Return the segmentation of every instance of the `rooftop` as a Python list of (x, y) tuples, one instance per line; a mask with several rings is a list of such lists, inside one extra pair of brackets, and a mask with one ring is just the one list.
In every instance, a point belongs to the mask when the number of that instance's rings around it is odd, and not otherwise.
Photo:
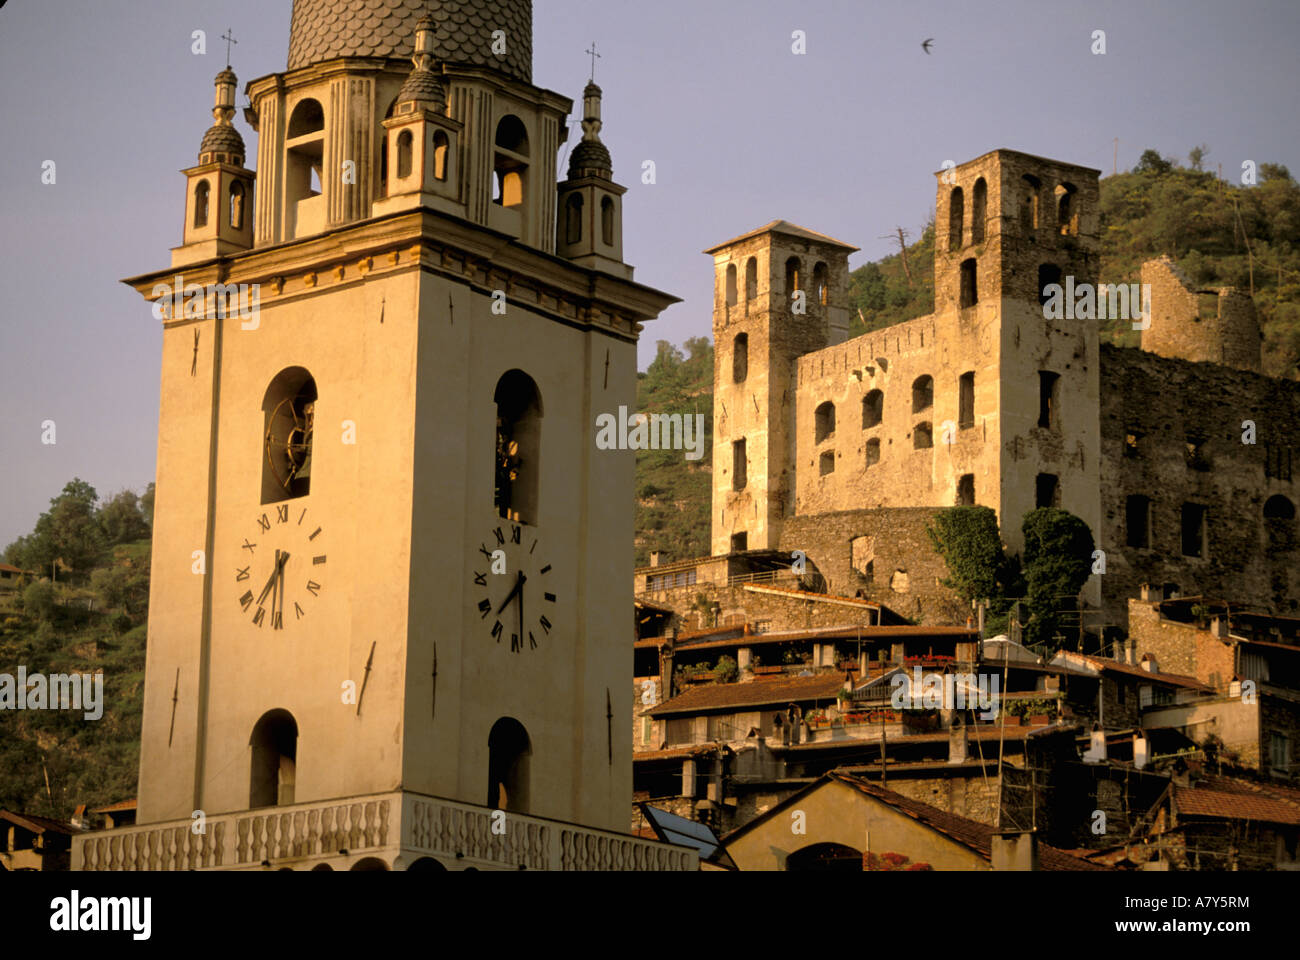
[(783, 219), (778, 219), (703, 251), (708, 255), (738, 243), (770, 232), (840, 247), (855, 252), (860, 248), (828, 236), (797, 225)]

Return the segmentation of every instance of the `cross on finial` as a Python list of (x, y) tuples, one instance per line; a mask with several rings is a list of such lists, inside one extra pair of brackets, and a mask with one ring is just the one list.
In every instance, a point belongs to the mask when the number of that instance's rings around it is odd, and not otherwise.
[(600, 54), (596, 52), (596, 42), (593, 41), (591, 48), (585, 52), (590, 55), (592, 59), (591, 76), (591, 82), (594, 82), (594, 76), (595, 62), (597, 58), (602, 58)]
[(230, 68), (230, 48), (232, 43), (237, 44), (238, 41), (234, 38), (232, 29), (228, 27), (227, 32), (219, 37), (222, 39), (227, 41), (227, 68)]

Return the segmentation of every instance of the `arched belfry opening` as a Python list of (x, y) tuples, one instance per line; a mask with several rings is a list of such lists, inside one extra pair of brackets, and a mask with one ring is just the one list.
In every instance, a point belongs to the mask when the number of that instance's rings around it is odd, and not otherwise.
[(290, 805), (295, 802), (296, 758), (298, 729), (296, 721), (287, 710), (274, 709), (263, 714), (254, 726), (250, 739), (251, 758), (249, 808)]
[(507, 371), (498, 381), (494, 394), (496, 409), (495, 468), (495, 508), (500, 517), (522, 523), (536, 524), (538, 510), (542, 401), (535, 381), (521, 370)]
[(520, 208), (524, 203), (529, 156), (529, 140), (526, 127), (520, 119), (513, 115), (506, 115), (498, 123), (495, 138), (493, 201), (497, 205), (509, 208)]
[(285, 182), (286, 221), (289, 226), (289, 237), (298, 237), (324, 228), (324, 206), (314, 201), (321, 199), (323, 190), (322, 169), (325, 139), (325, 116), (321, 105), (316, 99), (306, 98), (297, 103), (290, 114), (285, 143)]
[(518, 721), (509, 717), (502, 717), (495, 722), (489, 734), (489, 781), (487, 805), (495, 809), (527, 813), (529, 808), (531, 742), (525, 727)]
[(261, 441), (262, 478), (261, 491), (263, 505), (308, 495), (310, 491), (315, 407), (317, 396), (316, 384), (311, 374), (303, 367), (289, 367), (277, 374), (268, 386), (263, 399), (264, 426)]

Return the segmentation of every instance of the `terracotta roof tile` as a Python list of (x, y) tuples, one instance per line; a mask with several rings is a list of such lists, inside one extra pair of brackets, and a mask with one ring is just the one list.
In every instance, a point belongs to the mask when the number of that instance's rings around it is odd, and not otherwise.
[(70, 835), (80, 832), (67, 822), (50, 818), (28, 814), (21, 814), (10, 810), (0, 809), (0, 820), (7, 820), (35, 833), (43, 833), (47, 831)]
[(1180, 816), (1198, 816), (1236, 820), (1251, 820), (1294, 825), (1300, 825), (1300, 806), (1264, 794), (1254, 795), (1236, 790), (1207, 789), (1199, 786), (1194, 788), (1174, 787), (1174, 800)]
[(824, 700), (833, 699), (844, 684), (844, 678), (836, 672), (806, 678), (799, 677), (726, 684), (712, 684), (696, 686), (644, 713), (649, 716), (748, 706), (783, 705), (791, 701)]
[(823, 234), (802, 227), (782, 219), (778, 219), (703, 251), (708, 255), (720, 249), (768, 232), (778, 233), (820, 243), (834, 245), (856, 252), (859, 248)]

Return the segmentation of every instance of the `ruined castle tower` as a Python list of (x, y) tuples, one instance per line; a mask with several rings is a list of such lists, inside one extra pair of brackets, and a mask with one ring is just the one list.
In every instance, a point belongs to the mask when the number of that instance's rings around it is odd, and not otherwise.
[(1233, 287), (1199, 290), (1173, 260), (1166, 256), (1142, 264), (1142, 283), (1151, 287), (1151, 316), (1141, 338), (1142, 349), (1166, 357), (1213, 363), (1258, 373), (1262, 370), (1262, 337), (1253, 300), (1245, 292)]
[(847, 335), (848, 255), (857, 248), (779, 219), (704, 252), (714, 256), (715, 282), (713, 329), (715, 348), (714, 405), (715, 433), (713, 472), (712, 554), (777, 548), (783, 520), (793, 509), (796, 390), (794, 369), (798, 357), (844, 340)]

